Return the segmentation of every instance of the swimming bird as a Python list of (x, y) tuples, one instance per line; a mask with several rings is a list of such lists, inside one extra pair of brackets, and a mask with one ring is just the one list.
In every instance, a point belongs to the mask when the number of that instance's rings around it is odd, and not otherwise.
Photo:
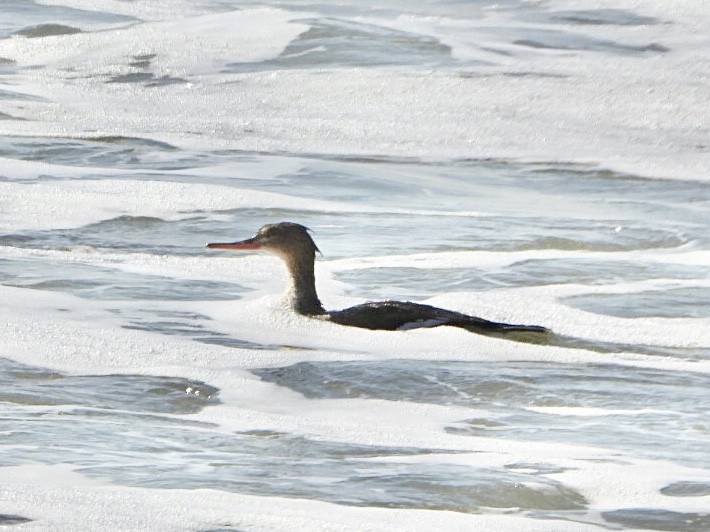
[(476, 333), (497, 336), (513, 333), (549, 333), (545, 327), (530, 325), (518, 325), (495, 322), (455, 311), (413, 302), (391, 301), (369, 302), (341, 310), (329, 311), (325, 310), (316, 292), (314, 265), (316, 252), (320, 252), (305, 226), (291, 222), (281, 222), (262, 226), (253, 238), (229, 243), (208, 243), (207, 247), (213, 249), (240, 250), (265, 250), (279, 257), (285, 262), (292, 281), (292, 307), (298, 314), (325, 319), (337, 324), (376, 330), (402, 330), (443, 326), (456, 326)]

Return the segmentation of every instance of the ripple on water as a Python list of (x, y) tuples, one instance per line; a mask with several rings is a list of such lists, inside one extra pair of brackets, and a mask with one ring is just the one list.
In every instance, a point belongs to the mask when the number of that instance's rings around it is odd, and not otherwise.
[(602, 513), (602, 517), (608, 522), (632, 529), (656, 530), (668, 532), (692, 532), (704, 530), (710, 530), (710, 513), (687, 513), (665, 510), (637, 508), (625, 509)]
[(91, 265), (61, 261), (59, 265), (55, 262), (45, 260), (7, 261), (0, 259), (0, 282), (5, 285), (39, 290), (69, 293), (85, 299), (109, 301), (116, 300), (131, 301), (135, 300), (164, 301), (197, 300), (238, 300), (246, 289), (238, 284), (224, 282), (188, 279), (177, 279), (172, 277), (124, 272), (114, 269)]
[[(535, 259), (524, 260), (513, 264), (501, 270), (486, 273), (483, 279), (489, 282), (511, 286), (538, 286), (548, 284), (578, 284), (597, 285), (615, 282), (628, 282), (659, 279), (695, 279), (705, 277), (708, 267), (668, 263), (618, 260), (611, 254), (608, 259)], [(585, 305), (583, 298), (578, 304)]]
[[(0, 465), (16, 465), (28, 462), (69, 464), (85, 475), (131, 486), (191, 489), (210, 488), (250, 494), (307, 498), (348, 505), (396, 508), (420, 508), (472, 512), (488, 508), (516, 508), (551, 512), (558, 518), (586, 508), (586, 500), (578, 492), (545, 476), (542, 470), (529, 471), (522, 468), (491, 468), (478, 466), (473, 455), (470, 463), (448, 463), (447, 459), (456, 451), (332, 442), (268, 431), (233, 432), (183, 416), (219, 402), (218, 390), (205, 383), (166, 377), (114, 375), (96, 376), (71, 376), (0, 359), (0, 426), (6, 442)], [(116, 445), (116, 434), (121, 434), (120, 445)]]
[(328, 67), (402, 65), (431, 65), (456, 64), (451, 55), (451, 48), (430, 36), (397, 30), (389, 27), (360, 23), (333, 18), (326, 19), (303, 19), (298, 22), (309, 25), (309, 29), (302, 33), (284, 49), (280, 56), (272, 60), (259, 63), (234, 63), (227, 66), (229, 72), (246, 72), (271, 69)]
[(590, 294), (565, 298), (563, 302), (573, 307), (591, 312), (627, 318), (653, 317), (674, 318), (710, 318), (710, 306), (697, 304), (699, 300), (710, 301), (710, 288), (700, 287), (682, 287), (620, 294)]
[(14, 35), (30, 38), (39, 38), (51, 36), (69, 35), (81, 33), (80, 29), (75, 27), (62, 24), (50, 23), (27, 27), (17, 31)]
[(5, 526), (21, 524), (33, 521), (28, 518), (22, 516), (9, 514), (0, 514), (0, 526)]
[(198, 412), (208, 404), (219, 404), (218, 389), (205, 383), (182, 378), (145, 376), (139, 375), (67, 375), (35, 367), (28, 366), (0, 358), (0, 401), (20, 406), (26, 405), (47, 406), (69, 405), (104, 410), (124, 409), (135, 412), (185, 414)]
[(682, 481), (684, 482), (675, 482), (661, 489), (661, 493), (668, 496), (679, 497), (702, 497), (710, 495), (710, 483), (706, 482)]
[(684, 448), (682, 461), (696, 465), (707, 465), (704, 399), (710, 386), (710, 375), (669, 372), (659, 370), (595, 365), (579, 366), (548, 363), (431, 362), (427, 361), (388, 360), (376, 362), (304, 362), (285, 367), (260, 369), (253, 372), (264, 380), (285, 386), (310, 398), (366, 398), (461, 406), (478, 409), (481, 415), (471, 420), (461, 420), (445, 428), (453, 434), (499, 437), (521, 440), (574, 442), (631, 451), (650, 457), (678, 460), (677, 448)]
[[(215, 160), (207, 155), (201, 155), (181, 150), (167, 143), (146, 138), (117, 136), (105, 136), (82, 139), (56, 138), (52, 139), (25, 137), (5, 137), (0, 148), (0, 156), (18, 160), (47, 162), (51, 164), (84, 167), (117, 168), (147, 170), (175, 170), (200, 166), (207, 159)], [(156, 84), (161, 80), (155, 79)]]
[[(47, 35), (60, 35), (76, 33), (76, 31), (67, 32), (62, 28), (103, 28), (122, 25), (139, 21), (134, 17), (108, 12), (103, 12), (98, 9), (84, 10), (58, 5), (50, 5), (22, 0), (4, 0), (0, 5), (0, 17), (2, 24), (0, 28), (0, 38), (15, 34), (40, 37), (45, 30)], [(24, 35), (28, 30), (32, 30), (29, 35)]]
[[(130, 465), (84, 468), (84, 473), (113, 478), (123, 483), (148, 487), (214, 488), (257, 495), (273, 495), (321, 500), (345, 505), (477, 512), (487, 508), (507, 508), (554, 511), (558, 517), (564, 517), (567, 512), (585, 509), (587, 502), (578, 492), (556, 481), (539, 476), (497, 468), (477, 467), (473, 456), (469, 465), (447, 464), (444, 450), (441, 462), (437, 461), (438, 452), (426, 449), (370, 446), (325, 441), (263, 431), (225, 435), (197, 429), (188, 436), (191, 444), (180, 451), (173, 450), (172, 462), (158, 454), (156, 461), (161, 474), (146, 476), (143, 467)], [(182, 441), (168, 431), (170, 441)], [(194, 460), (196, 451), (200, 453), (200, 460)]]
[(551, 21), (556, 22), (584, 25), (614, 25), (629, 26), (650, 25), (662, 23), (659, 19), (647, 16), (639, 15), (630, 11), (619, 9), (599, 9), (595, 10), (581, 10), (555, 11), (548, 15)]

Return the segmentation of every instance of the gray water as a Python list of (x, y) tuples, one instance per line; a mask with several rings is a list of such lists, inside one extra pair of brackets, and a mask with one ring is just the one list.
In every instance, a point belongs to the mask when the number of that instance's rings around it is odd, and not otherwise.
[[(251, 352), (265, 363), (249, 370), (263, 381), (294, 391), (315, 402), (331, 399), (374, 400), (471, 408), (476, 417), (452, 420), (440, 429), (449, 435), (597, 447), (617, 456), (678, 465), (696, 471), (699, 479), (669, 481), (660, 491), (669, 501), (664, 507), (623, 507), (599, 511), (584, 494), (554, 477), (568, 469), (548, 456), (498, 467), (446, 460), (460, 449), (367, 444), (264, 429), (238, 431), (197, 419), (194, 414), (223, 407), (219, 387), (187, 377), (51, 369), (26, 363), (16, 343), (0, 343), (0, 465), (69, 464), (78, 472), (110, 484), (158, 489), (213, 489), (245, 494), (321, 500), (343, 505), (481, 513), (509, 512), (535, 519), (565, 520), (603, 529), (699, 530), (710, 528), (710, 511), (674, 511), (674, 503), (710, 496), (708, 398), (710, 345), (677, 337), (676, 320), (707, 328), (710, 266), (684, 256), (710, 249), (710, 188), (704, 180), (653, 179), (592, 164), (476, 157), (432, 158), (319, 152), (192, 148), (128, 131), (112, 136), (61, 137), (48, 131), (46, 135), (5, 135), (0, 138), (0, 184), (37, 189), (59, 183), (110, 180), (139, 188), (141, 182), (165, 182), (282, 194), (299, 198), (299, 207), (264, 205), (183, 212), (164, 218), (151, 212), (127, 213), (69, 227), (11, 227), (0, 229), (0, 286), (75, 297), (53, 313), (73, 313), (87, 306), (108, 312), (118, 332), (133, 331), (191, 342), (197, 354), (206, 345)], [(480, 360), (482, 345), (472, 341), (472, 360), (415, 360), (394, 346), (391, 355), (348, 361), (348, 353), (373, 353), (349, 330), (334, 359), (274, 364), (268, 353), (313, 350), (308, 342), (259, 341), (224, 331), (209, 313), (189, 309), (191, 302), (233, 302), (237, 324), (243, 302), (252, 300), (260, 278), (200, 278), (116, 266), (140, 256), (184, 261), (206, 257), (204, 242), (247, 238), (263, 223), (290, 219), (310, 227), (323, 254), (320, 258), (344, 298), (421, 300), (442, 295), (461, 301), (507, 289), (585, 287), (557, 299), (569, 309), (618, 321), (631, 332), (625, 341), (592, 338), (567, 349), (600, 351), (610, 358), (604, 363), (570, 363), (562, 351), (557, 359), (534, 361), (520, 343), (520, 357)], [(480, 68), (485, 63), (457, 58), (439, 38), (369, 23), (361, 18), (432, 14), (470, 20), (483, 19), (482, 2), (386, 2), (373, 11), (364, 7), (295, 2), (281, 7), (303, 12), (308, 27), (277, 56), (260, 62), (230, 61), (221, 73), (256, 77), (268, 72), (395, 68), (440, 71)], [(547, 9), (512, 0), (500, 7), (534, 27), (487, 27), (483, 31), (525, 49), (629, 56), (640, 60), (670, 51), (663, 43), (627, 44), (583, 33), (588, 26), (635, 28), (665, 23), (657, 18), (621, 9)], [(141, 25), (138, 16), (7, 1), (0, 8), (0, 39), (39, 39)], [(154, 73), (152, 54), (137, 54), (129, 71), (105, 78), (105, 84), (128, 85), (134, 91), (172, 90), (196, 80)], [(44, 101), (12, 84), (31, 77), (33, 67), (0, 58), (0, 102)], [(463, 267), (448, 262), (453, 253), (499, 253), (500, 263)], [(545, 409), (609, 410), (610, 415), (556, 415)], [(647, 321), (658, 319), (660, 341), (637, 332)], [(247, 3), (204, 2), (210, 12), (228, 12)], [(558, 313), (548, 328), (574, 329), (576, 322)], [(21, 525), (23, 516), (0, 515), (1, 525)], [(353, 208), (339, 211), (319, 206), (323, 199)], [(28, 177), (18, 177), (20, 163), (37, 165)], [(0, 114), (0, 120), (24, 120), (17, 110)], [(2, 201), (20, 201), (22, 188), (15, 188)], [(647, 368), (634, 363), (632, 355), (651, 357)], [(224, 177), (219, 165), (230, 165), (235, 177)], [(415, 261), (422, 253), (434, 262), (424, 267)], [(663, 368), (663, 360), (688, 364)], [(56, 171), (76, 168), (76, 176)]]

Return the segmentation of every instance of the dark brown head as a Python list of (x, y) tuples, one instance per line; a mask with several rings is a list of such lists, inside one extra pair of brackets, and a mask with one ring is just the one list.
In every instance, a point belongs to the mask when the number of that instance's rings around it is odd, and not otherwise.
[(281, 222), (262, 226), (254, 237), (246, 240), (229, 243), (213, 243), (207, 244), (208, 248), (216, 249), (247, 250), (263, 249), (279, 256), (287, 262), (304, 258), (313, 258), (318, 249), (305, 226), (290, 222)]
[(207, 248), (237, 250), (250, 250), (263, 249), (280, 257), (285, 263), (290, 273), (293, 287), (292, 293), (293, 307), (297, 312), (307, 315), (316, 315), (323, 314), (324, 310), (316, 294), (314, 271), (315, 253), (319, 250), (310, 236), (306, 227), (292, 222), (283, 222), (265, 225), (259, 229), (255, 236), (246, 240), (229, 243), (215, 243), (207, 244)]

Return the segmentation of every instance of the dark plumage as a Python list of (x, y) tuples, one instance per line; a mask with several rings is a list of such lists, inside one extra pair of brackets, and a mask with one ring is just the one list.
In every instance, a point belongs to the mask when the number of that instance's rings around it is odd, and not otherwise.
[(232, 243), (208, 243), (207, 248), (245, 250), (264, 249), (279, 256), (285, 263), (290, 273), (293, 285), (293, 306), (295, 311), (303, 315), (324, 317), (337, 324), (369, 329), (388, 330), (435, 327), (445, 325), (463, 328), (476, 333), (498, 335), (513, 333), (548, 333), (548, 329), (538, 326), (516, 325), (494, 322), (454, 311), (418, 303), (393, 301), (371, 302), (336, 311), (325, 311), (317, 295), (315, 285), (314, 268), (315, 254), (318, 250), (306, 227), (292, 222), (283, 222), (262, 226), (255, 236), (249, 239)]

